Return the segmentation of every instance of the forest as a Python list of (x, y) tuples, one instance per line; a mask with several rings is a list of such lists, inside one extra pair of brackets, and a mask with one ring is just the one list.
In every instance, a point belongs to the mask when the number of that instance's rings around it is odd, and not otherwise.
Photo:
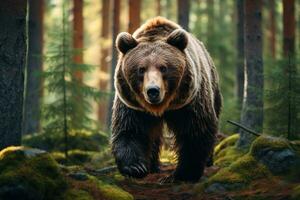
[[(0, 3), (0, 200), (153, 200), (216, 200), (261, 199), (265, 200), (300, 199), (300, 53), (300, 0), (8, 0)], [(137, 29), (157, 16), (161, 16), (160, 20), (168, 19), (179, 25), (186, 35), (190, 33), (205, 46), (210, 57), (218, 74), (222, 104), (220, 115), (216, 108), (206, 112), (196, 112), (196, 116), (189, 114), (186, 104), (178, 109), (181, 116), (171, 128), (165, 116), (175, 112), (169, 110), (158, 116), (145, 110), (131, 110), (133, 106), (123, 102), (133, 92), (138, 97), (131, 97), (140, 104), (139, 97), (130, 85), (131, 93), (126, 93), (121, 97), (118, 81), (122, 82), (118, 74), (130, 53), (120, 47), (122, 36), (130, 37), (136, 44), (127, 41), (131, 48), (138, 48), (142, 40)], [(124, 154), (125, 162), (129, 162), (135, 153), (128, 147), (116, 152), (121, 144), (116, 142), (129, 124), (152, 135), (151, 125), (161, 119), (161, 149), (158, 144), (157, 169), (151, 171), (152, 164), (136, 165), (124, 173), (117, 155)], [(186, 177), (176, 178), (176, 174), (187, 161), (187, 175), (201, 169), (192, 166), (202, 159), (202, 147), (211, 145), (203, 140), (209, 137), (211, 129), (206, 127), (206, 121), (213, 112), (217, 124), (213, 137), (215, 141), (202, 164), (206, 165), (201, 177)], [(205, 135), (200, 138), (184, 136), (179, 139), (174, 127), (182, 123), (186, 132), (193, 130)], [(141, 135), (128, 134), (122, 142), (132, 147), (140, 145), (134, 142)], [(148, 172), (143, 177), (131, 176), (132, 170)], [(194, 104), (205, 108), (202, 94)], [(162, 53), (153, 59), (157, 61), (169, 49), (163, 49)], [(184, 56), (188, 50), (186, 46), (179, 50)], [(195, 129), (189, 129), (188, 121), (195, 123)], [(148, 148), (144, 138), (140, 149)], [(182, 147), (185, 143), (191, 147), (187, 150)], [(164, 42), (173, 45), (167, 37)], [(178, 59), (175, 54), (170, 60)], [(198, 180), (190, 182), (194, 178)]]

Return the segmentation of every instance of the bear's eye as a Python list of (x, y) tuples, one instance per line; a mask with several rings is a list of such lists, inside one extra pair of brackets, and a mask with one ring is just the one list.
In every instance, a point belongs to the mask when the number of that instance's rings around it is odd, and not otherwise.
[(143, 75), (145, 72), (145, 68), (143, 67), (139, 68), (138, 71), (139, 75)]
[(166, 73), (167, 71), (167, 67), (165, 66), (160, 66), (160, 70), (162, 73)]

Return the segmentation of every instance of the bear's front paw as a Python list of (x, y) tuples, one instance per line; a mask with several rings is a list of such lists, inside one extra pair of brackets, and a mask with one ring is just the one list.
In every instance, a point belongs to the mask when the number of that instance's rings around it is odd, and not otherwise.
[(141, 178), (145, 177), (148, 173), (148, 170), (145, 164), (141, 162), (139, 162), (129, 165), (124, 165), (119, 167), (119, 169), (122, 175), (135, 178)]

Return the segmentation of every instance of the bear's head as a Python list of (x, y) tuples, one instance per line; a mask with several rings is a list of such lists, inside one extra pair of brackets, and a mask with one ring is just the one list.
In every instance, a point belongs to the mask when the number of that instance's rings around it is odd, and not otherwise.
[(162, 115), (176, 96), (176, 91), (180, 85), (186, 66), (186, 57), (184, 51), (188, 43), (188, 37), (186, 32), (181, 29), (176, 29), (166, 37), (153, 41), (144, 40), (141, 38), (136, 40), (131, 34), (124, 32), (119, 34), (116, 40), (116, 46), (121, 55), (120, 55), (117, 72), (116, 79), (116, 87), (123, 102), (131, 107), (147, 111), (158, 116)]

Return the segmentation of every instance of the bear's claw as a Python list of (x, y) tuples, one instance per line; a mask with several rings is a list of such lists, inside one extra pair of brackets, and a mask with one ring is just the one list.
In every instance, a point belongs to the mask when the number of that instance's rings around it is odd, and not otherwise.
[(138, 164), (128, 165), (130, 166), (125, 166), (120, 170), (123, 175), (126, 176), (136, 178), (141, 178), (145, 177), (148, 173), (148, 170), (146, 166), (144, 165), (146, 164), (140, 163), (136, 163)]

